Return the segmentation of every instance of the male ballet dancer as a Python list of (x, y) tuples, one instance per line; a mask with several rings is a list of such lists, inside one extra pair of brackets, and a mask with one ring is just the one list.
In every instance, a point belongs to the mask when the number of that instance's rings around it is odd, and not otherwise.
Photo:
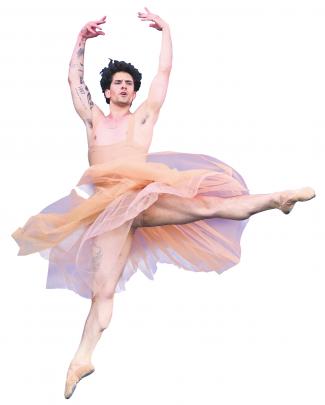
[[(107, 117), (92, 100), (89, 90), (84, 82), (84, 50), (87, 39), (105, 35), (100, 25), (106, 23), (106, 17), (86, 24), (80, 31), (71, 59), (69, 73), (69, 83), (75, 109), (85, 124), (87, 132), (88, 145), (105, 143), (104, 134), (100, 127), (105, 126), (105, 132), (121, 140), (125, 134), (130, 116), (134, 117), (134, 129), (133, 136), (149, 149), (152, 140), (153, 130), (166, 95), (172, 63), (172, 46), (169, 25), (158, 16), (145, 9), (147, 12), (139, 12), (138, 17), (143, 21), (151, 21), (150, 26), (162, 32), (161, 48), (158, 71), (151, 84), (147, 99), (131, 114), (130, 108), (141, 82), (141, 75), (132, 65), (125, 62), (111, 61), (108, 67), (103, 70), (101, 84), (106, 101), (111, 108)], [(277, 208), (286, 214), (290, 212), (297, 201), (306, 201), (316, 196), (313, 189), (306, 187), (301, 189), (255, 195), (244, 195), (230, 198), (204, 197), (190, 199), (164, 194), (150, 207), (135, 218), (130, 232), (117, 262), (109, 273), (110, 277), (103, 284), (103, 288), (92, 298), (91, 307), (84, 328), (81, 341), (68, 369), (65, 390), (65, 397), (70, 398), (79, 380), (94, 371), (90, 358), (102, 333), (108, 326), (112, 315), (113, 299), (115, 288), (128, 257), (134, 232), (137, 227), (146, 227), (170, 224), (182, 224), (208, 218), (218, 217), (242, 220), (262, 211)], [(107, 269), (101, 269), (100, 263), (109, 247), (110, 239), (102, 235), (97, 240), (93, 262), (97, 272), (107, 276)]]

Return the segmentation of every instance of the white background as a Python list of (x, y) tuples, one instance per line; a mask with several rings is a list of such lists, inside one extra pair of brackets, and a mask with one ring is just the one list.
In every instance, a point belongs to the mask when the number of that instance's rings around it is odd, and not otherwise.
[(107, 35), (88, 40), (85, 54), (85, 80), (96, 103), (108, 114), (108, 110), (99, 85), (100, 72), (110, 57), (131, 62), (143, 73), (143, 84), (134, 107), (143, 101), (157, 68), (161, 34), (137, 19), (136, 12), (146, 6), (169, 22), (173, 34), (174, 60), (169, 92), (157, 125), (151, 151), (170, 150), (208, 154), (228, 163), (244, 177), (251, 193), (264, 193), (309, 185), (315, 188), (318, 197), (306, 203), (297, 203), (291, 214), (286, 216), (276, 209), (252, 216), (242, 237), (242, 257), (240, 263), (220, 276), (216, 273), (195, 273), (160, 264), (153, 283), (139, 272), (128, 282), (126, 292), (116, 294), (112, 321), (99, 342), (93, 357), (96, 372), (80, 382), (70, 401), (77, 403), (163, 405), (194, 404), (251, 405), (324, 404), (324, 337), (325, 288), (324, 245), (325, 57), (325, 7), (322, 1), (230, 1), (150, 1), (145, 4), (136, 0), (113, 2), (99, 0), (52, 2), (20, 0), (1, 5), (1, 77), (1, 245), (1, 402), (6, 404), (27, 403), (50, 405), (64, 403), (63, 392), (67, 367), (79, 343), (90, 302), (68, 290), (45, 290), (47, 263), (37, 254), (17, 258), (17, 246), (10, 234), (46, 206), (69, 193), (87, 166), (87, 145), (84, 125), (74, 110), (67, 79), (68, 66), (78, 33), (86, 22), (107, 15), (107, 22), (103, 27)]

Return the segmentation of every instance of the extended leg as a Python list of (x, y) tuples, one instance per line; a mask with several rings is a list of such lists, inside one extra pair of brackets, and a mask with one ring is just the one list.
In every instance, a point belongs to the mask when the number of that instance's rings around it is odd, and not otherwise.
[(147, 227), (174, 224), (182, 224), (210, 218), (222, 218), (238, 220), (244, 220), (257, 213), (267, 210), (277, 208), (287, 214), (291, 211), (294, 205), (298, 201), (306, 201), (314, 197), (315, 193), (313, 189), (309, 187), (305, 187), (297, 190), (289, 190), (266, 194), (245, 195), (226, 198), (207, 196), (198, 196), (194, 198), (186, 198), (165, 194), (161, 195), (158, 201), (138, 216), (135, 221), (135, 225), (141, 227)]

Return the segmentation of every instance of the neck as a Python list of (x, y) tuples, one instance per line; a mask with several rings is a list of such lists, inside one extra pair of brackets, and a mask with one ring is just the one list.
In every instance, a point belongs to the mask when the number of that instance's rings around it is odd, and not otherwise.
[(131, 114), (129, 105), (123, 106), (119, 106), (115, 104), (110, 104), (110, 112), (108, 116), (109, 117), (113, 119), (120, 119), (130, 114)]

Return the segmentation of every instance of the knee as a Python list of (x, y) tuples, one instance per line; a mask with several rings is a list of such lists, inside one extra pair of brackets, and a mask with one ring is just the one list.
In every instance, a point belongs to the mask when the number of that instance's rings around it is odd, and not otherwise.
[(219, 207), (219, 210), (222, 206), (222, 199), (218, 197), (204, 196), (200, 196), (198, 200), (198, 208), (203, 218), (212, 218), (216, 216), (216, 213)]
[(112, 300), (114, 296), (117, 283), (117, 281), (112, 277), (108, 277), (107, 275), (103, 274), (97, 274), (94, 279), (93, 282), (92, 288), (93, 292), (92, 301), (95, 302), (103, 302), (107, 301)]
[(96, 324), (100, 332), (103, 332), (108, 327), (112, 314), (113, 300), (113, 296), (105, 295), (96, 295), (96, 296), (92, 298), (92, 307), (94, 312), (93, 313), (96, 320)]
[(105, 290), (100, 290), (93, 295), (92, 300), (93, 303), (104, 303), (110, 301), (112, 301), (114, 296), (114, 289), (113, 287), (111, 288), (105, 288)]
[(137, 215), (134, 220), (132, 224), (132, 228), (133, 232), (138, 228), (145, 227), (153, 226), (152, 223), (155, 218), (155, 215), (152, 215), (152, 212), (154, 208), (151, 206)]

